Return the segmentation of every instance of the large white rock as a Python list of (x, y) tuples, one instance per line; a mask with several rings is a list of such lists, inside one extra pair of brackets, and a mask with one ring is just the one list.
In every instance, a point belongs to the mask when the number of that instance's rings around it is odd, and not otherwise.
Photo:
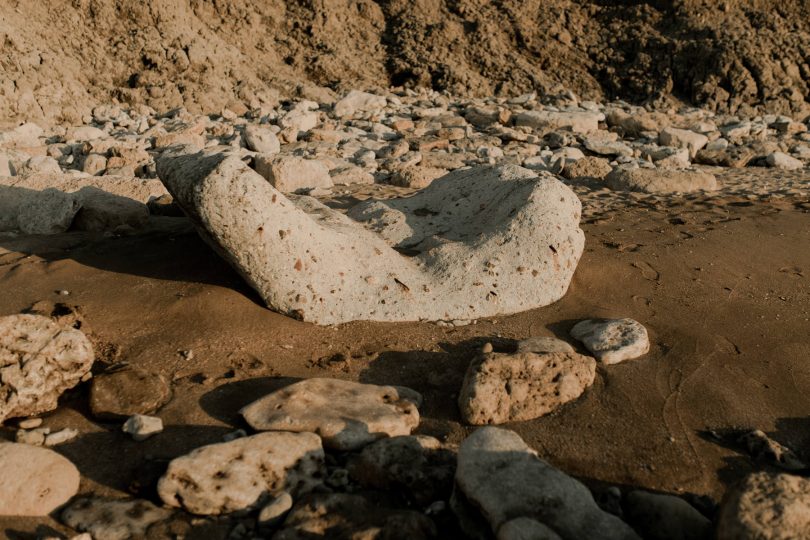
[(73, 497), (79, 489), (80, 476), (76, 467), (68, 460), (59, 454), (51, 450), (30, 445), (0, 442), (0, 516), (46, 516)]
[(493, 424), (533, 419), (548, 414), (562, 405), (579, 397), (594, 382), (596, 363), (593, 358), (573, 353), (556, 352), (503, 354), (491, 352), (480, 354), (468, 367), (458, 401), (462, 417), (465, 422), (476, 425)]
[(62, 326), (46, 316), (27, 314), (0, 317), (0, 423), (9, 418), (35, 415), (55, 409), (60, 395), (80, 382), (89, 372), (94, 360), (92, 344), (80, 330)]
[(689, 130), (668, 127), (659, 132), (658, 143), (664, 146), (671, 146), (681, 148), (688, 148), (691, 158), (694, 158), (698, 151), (708, 144), (708, 136)]
[(570, 111), (566, 112), (546, 111), (527, 111), (516, 115), (515, 120), (515, 126), (528, 126), (539, 132), (548, 132), (563, 128), (569, 129), (575, 133), (586, 133), (598, 131), (598, 122), (604, 117), (601, 113), (588, 111)]
[(320, 482), (317, 477), (322, 476), (322, 463), (324, 456), (320, 438), (312, 433), (270, 432), (236, 439), (232, 441), (204, 446), (171, 461), (166, 472), (158, 484), (158, 494), (168, 506), (181, 507), (192, 513), (202, 515), (217, 515), (250, 508), (262, 503), (267, 496), (277, 495), (284, 491), (289, 491), (296, 495), (308, 491)]
[(292, 193), (302, 190), (307, 190), (321, 188), (331, 188), (333, 184), (328, 167), (319, 160), (312, 160), (290, 155), (279, 156), (259, 154), (255, 158), (255, 170), (278, 190), (284, 193)]
[(380, 438), (388, 436), (409, 435), (419, 423), (418, 403), (422, 400), (418, 393), (401, 387), (370, 385), (335, 379), (314, 378), (304, 380), (276, 391), (244, 407), (240, 412), (251, 427), (257, 430), (278, 430), (317, 433), (323, 440), (324, 445), (342, 450), (351, 450), (360, 448)]
[(650, 345), (647, 330), (643, 325), (633, 319), (625, 318), (623, 319), (592, 319), (580, 321), (570, 331), (571, 336), (580, 341), (603, 363), (609, 365), (619, 363), (625, 360), (636, 358), (645, 354), (649, 351)]
[(719, 515), (716, 534), (718, 540), (773, 540), (804, 539), (810, 538), (810, 479), (787, 474), (772, 474), (765, 472), (757, 472), (748, 476), (741, 485), (729, 491), (722, 505)]
[(586, 538), (596, 540), (639, 540), (632, 529), (618, 518), (601, 510), (586, 487), (578, 481), (546, 463), (513, 431), (487, 426), (476, 431), (460, 445), (455, 484), (469, 503), (479, 511), (495, 535), (507, 523), (519, 517), (528, 517), (545, 525), (565, 540), (577, 540)]
[(635, 191), (651, 193), (675, 193), (699, 191), (713, 191), (718, 189), (716, 177), (709, 173), (684, 170), (666, 169), (649, 169), (645, 168), (629, 169), (618, 167), (605, 178), (606, 183), (612, 190), (627, 191)]
[[(162, 155), (157, 162), (159, 176), (202, 234), (245, 278), (272, 309), (322, 325), (358, 320), (398, 321), (471, 319), (527, 310), (552, 303), (564, 296), (583, 250), (584, 236), (579, 227), (581, 205), (575, 194), (552, 175), (542, 175), (514, 166), (480, 168), (452, 173), (411, 198), (363, 203), (349, 213), (356, 221), (308, 197), (289, 199), (238, 159), (221, 155), (179, 153)], [(414, 256), (405, 257), (397, 249)]]
[(357, 112), (368, 112), (380, 110), (386, 106), (387, 102), (385, 97), (376, 95), (369, 93), (356, 90), (352, 90), (334, 105), (334, 111), (335, 115), (341, 118), (353, 117)]

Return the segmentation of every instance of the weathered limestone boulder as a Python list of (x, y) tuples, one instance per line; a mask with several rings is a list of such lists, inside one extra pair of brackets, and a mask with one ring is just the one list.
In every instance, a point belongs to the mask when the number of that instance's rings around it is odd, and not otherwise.
[(2, 442), (0, 446), (0, 516), (46, 516), (73, 497), (79, 489), (80, 476), (76, 467), (68, 460), (52, 450), (24, 444)]
[(772, 474), (765, 472), (757, 472), (750, 475), (737, 487), (728, 493), (721, 507), (716, 534), (717, 540), (781, 540), (810, 538), (810, 479), (788, 474)]
[(81, 497), (71, 502), (61, 513), (61, 518), (64, 523), (77, 531), (88, 532), (95, 538), (107, 540), (126, 540), (143, 537), (151, 525), (167, 519), (172, 515), (171, 510), (158, 507), (149, 501), (137, 499), (115, 499), (95, 497)]
[(9, 418), (35, 415), (55, 409), (60, 395), (80, 382), (89, 372), (94, 360), (94, 353), (91, 343), (81, 331), (60, 325), (49, 318), (40, 315), (20, 314), (0, 317), (0, 423)]
[(337, 117), (346, 118), (354, 116), (359, 112), (370, 112), (382, 110), (386, 106), (387, 102), (385, 97), (357, 90), (352, 90), (344, 97), (335, 103), (334, 108), (334, 113)]
[(630, 169), (619, 167), (609, 174), (605, 179), (608, 186), (612, 189), (620, 191), (635, 191), (651, 193), (666, 193), (689, 192), (701, 190), (708, 191), (716, 190), (718, 186), (715, 176), (708, 173), (684, 170), (664, 169), (648, 169), (644, 168)]
[(506, 354), (490, 352), (481, 354), (468, 367), (458, 401), (462, 417), (468, 423), (477, 425), (488, 424), (499, 424), (512, 421), (528, 420), (542, 416), (579, 397), (594, 382), (596, 363), (593, 358), (574, 353), (558, 352), (537, 353), (529, 352)]
[(520, 517), (527, 517), (545, 525), (565, 540), (573, 540), (585, 538), (600, 540), (614, 539), (635, 540), (639, 538), (632, 529), (618, 518), (601, 510), (586, 487), (578, 481), (546, 463), (512, 431), (492, 427), (480, 428), (462, 443), (459, 450), (456, 486), (467, 502), (477, 509), (495, 535), (507, 522)]
[(244, 407), (240, 412), (251, 427), (257, 430), (279, 430), (318, 433), (326, 446), (342, 450), (350, 450), (360, 448), (382, 437), (402, 435), (409, 435), (419, 423), (418, 405), (422, 397), (412, 390), (399, 387), (370, 385), (335, 379), (312, 378), (301, 381), (274, 392)]
[(570, 335), (580, 341), (603, 363), (609, 365), (619, 363), (625, 360), (636, 358), (648, 353), (650, 345), (647, 330), (643, 325), (633, 319), (626, 318), (622, 319), (591, 319), (580, 321), (571, 330)]
[(266, 155), (261, 154), (255, 157), (255, 165), (256, 171), (278, 190), (285, 193), (293, 193), (300, 190), (307, 190), (321, 188), (329, 188), (333, 186), (328, 167), (319, 160), (311, 160), (289, 155), (282, 156)]
[(289, 199), (238, 159), (218, 154), (191, 153), (187, 151), (161, 155), (157, 163), (158, 173), (178, 203), (193, 220), (202, 236), (245, 277), (272, 309), (318, 324), (333, 324), (356, 320), (398, 321), (467, 319), (517, 312), (553, 303), (565, 294), (583, 249), (584, 237), (578, 225), (582, 206), (574, 193), (551, 175), (542, 175), (514, 166), (480, 168), (454, 172), (408, 199), (364, 202), (350, 211), (350, 218), (306, 196)]
[(532, 128), (536, 131), (544, 133), (564, 128), (569, 129), (575, 133), (587, 133), (597, 131), (599, 122), (603, 117), (602, 113), (587, 111), (568, 111), (564, 112), (546, 111), (527, 111), (515, 115), (515, 126), (527, 126)]
[(204, 446), (171, 461), (166, 472), (158, 482), (158, 494), (166, 505), (180, 507), (192, 513), (202, 515), (216, 515), (251, 508), (264, 502), (265, 497), (279, 494), (283, 491), (291, 491), (295, 494), (305, 493), (321, 482), (317, 479), (322, 475), (323, 451), (320, 438), (312, 433), (270, 432), (236, 439), (232, 441)]

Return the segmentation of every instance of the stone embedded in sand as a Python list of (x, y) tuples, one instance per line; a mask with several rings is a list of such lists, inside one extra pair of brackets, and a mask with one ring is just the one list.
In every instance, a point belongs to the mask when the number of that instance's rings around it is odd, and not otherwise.
[(30, 416), (55, 409), (60, 395), (80, 382), (89, 372), (94, 360), (93, 346), (81, 331), (60, 325), (49, 318), (40, 315), (21, 314), (0, 317), (0, 423), (8, 418)]
[(232, 264), (272, 309), (318, 324), (333, 324), (356, 320), (398, 321), (471, 319), (526, 310), (554, 302), (565, 294), (583, 249), (584, 237), (578, 225), (582, 206), (574, 193), (554, 177), (513, 166), (456, 171), (408, 199), (365, 202), (350, 210), (351, 219), (309, 197), (287, 198), (238, 159), (216, 154), (166, 153), (158, 159), (158, 172), (180, 206), (191, 217), (201, 235)]
[(274, 392), (244, 407), (240, 412), (248, 423), (256, 430), (278, 430), (317, 433), (323, 440), (325, 446), (342, 450), (352, 450), (360, 448), (380, 438), (401, 435), (409, 435), (419, 422), (418, 403), (422, 397), (412, 390), (398, 387), (364, 384), (335, 379), (314, 378), (301, 381)]
[(628, 493), (623, 504), (625, 520), (646, 539), (655, 540), (710, 540), (712, 531), (712, 522), (684, 500), (672, 495), (658, 494), (637, 490)]
[(350, 460), (348, 467), (350, 475), (365, 487), (402, 493), (408, 500), (419, 506), (425, 506), (437, 500), (446, 500), (451, 493), (455, 468), (455, 452), (444, 446), (436, 438), (420, 435), (415, 436), (398, 436), (379, 440), (367, 446), (357, 455)]
[(320, 438), (312, 433), (269, 432), (236, 439), (232, 441), (204, 446), (171, 461), (166, 472), (158, 484), (158, 494), (168, 506), (181, 507), (192, 513), (202, 515), (217, 515), (250, 508), (262, 503), (267, 496), (273, 496), (289, 490), (295, 495), (307, 492), (320, 482), (324, 455)]
[(660, 131), (658, 141), (660, 145), (667, 146), (671, 146), (681, 148), (688, 148), (691, 158), (695, 157), (698, 151), (702, 149), (708, 142), (708, 137), (702, 134), (689, 130), (668, 127)]
[(534, 353), (549, 353), (553, 352), (568, 353), (575, 353), (574, 348), (567, 342), (555, 337), (537, 336), (518, 341), (516, 352), (521, 353), (529, 352)]
[(567, 128), (576, 133), (587, 133), (597, 131), (599, 122), (604, 116), (600, 113), (588, 111), (568, 111), (564, 112), (548, 111), (527, 111), (515, 115), (515, 125), (530, 127), (539, 132), (548, 132), (563, 128)]
[(581, 342), (603, 363), (609, 365), (636, 358), (648, 353), (650, 345), (647, 330), (643, 325), (633, 319), (626, 318), (622, 319), (592, 319), (580, 321), (570, 330), (570, 335)]
[(536, 453), (514, 432), (487, 426), (476, 431), (460, 445), (456, 475), (456, 487), (473, 507), (477, 508), (494, 533), (511, 520), (521, 517), (531, 518), (547, 526), (565, 540), (583, 539), (606, 540), (611, 539), (638, 540), (632, 529), (618, 518), (601, 510), (595, 502), (590, 492), (583, 484), (539, 459)]
[(356, 90), (352, 90), (344, 97), (335, 103), (333, 111), (336, 116), (340, 118), (345, 118), (354, 116), (359, 112), (370, 112), (382, 110), (386, 106), (387, 102), (385, 97), (372, 94)]
[(708, 173), (684, 170), (662, 169), (648, 169), (644, 168), (628, 169), (620, 167), (613, 170), (604, 180), (611, 189), (621, 191), (637, 191), (651, 193), (668, 193), (689, 192), (701, 190), (706, 191), (712, 191), (718, 188), (715, 176)]
[(769, 167), (787, 170), (797, 170), (801, 169), (805, 166), (802, 161), (782, 152), (772, 152), (766, 156), (765, 161)]
[(80, 479), (79, 471), (70, 461), (54, 451), (29, 445), (0, 442), (0, 516), (46, 516), (73, 497), (78, 490)]
[(274, 132), (266, 125), (250, 124), (244, 127), (243, 136), (245, 144), (250, 150), (266, 155), (277, 154), (280, 150), (280, 142)]
[(468, 367), (458, 401), (462, 417), (466, 423), (477, 425), (501, 423), (533, 419), (548, 414), (562, 405), (579, 397), (594, 382), (596, 365), (593, 358), (574, 353), (552, 352), (539, 354), (528, 352), (512, 354), (493, 353), (482, 353)]
[(158, 373), (153, 373), (134, 367), (127, 367), (114, 371), (100, 374), (94, 377), (90, 391), (90, 406), (92, 414), (97, 418), (117, 420), (137, 414), (149, 414), (155, 411), (167, 403), (171, 397), (171, 389), (165, 378)]
[(499, 528), (496, 536), (497, 540), (562, 540), (560, 536), (551, 529), (539, 522), (530, 518), (524, 517), (520, 517), (507, 522)]
[(61, 519), (64, 524), (76, 530), (90, 533), (93, 538), (107, 540), (126, 540), (144, 537), (149, 527), (154, 524), (167, 519), (172, 515), (171, 510), (158, 507), (149, 501), (138, 499), (116, 499), (97, 497), (82, 497), (71, 502), (61, 513)]
[(318, 160), (311, 160), (289, 155), (281, 156), (256, 155), (255, 160), (255, 171), (262, 176), (274, 187), (278, 190), (285, 193), (291, 193), (299, 191), (320, 188), (329, 188), (333, 186), (328, 167)]
[(773, 474), (765, 472), (757, 472), (748, 476), (741, 484), (730, 491), (721, 506), (717, 523), (716, 536), (717, 540), (773, 540), (806, 539), (810, 530), (810, 479), (788, 474)]
[(420, 512), (410, 510), (388, 509), (377, 501), (371, 501), (359, 495), (343, 493), (319, 493), (309, 495), (297, 502), (288, 515), (280, 529), (273, 536), (273, 540), (305, 540), (319, 538), (352, 539), (391, 539), (426, 540), (436, 538), (437, 532), (431, 519)]

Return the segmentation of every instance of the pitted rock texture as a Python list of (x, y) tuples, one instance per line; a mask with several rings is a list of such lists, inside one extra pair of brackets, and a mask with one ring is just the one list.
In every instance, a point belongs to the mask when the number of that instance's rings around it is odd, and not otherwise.
[(176, 458), (170, 462), (167, 470), (158, 483), (158, 493), (165, 504), (174, 507), (181, 507), (191, 513), (203, 515), (217, 515), (250, 508), (262, 503), (264, 498), (291, 490), (296, 494), (305, 493), (320, 482), (324, 455), (320, 438), (312, 433), (271, 432), (259, 434), (201, 447), (184, 456)]
[(642, 324), (632, 319), (625, 318), (623, 319), (591, 319), (580, 321), (570, 331), (571, 336), (580, 341), (602, 362), (607, 365), (619, 363), (625, 360), (636, 358), (645, 354), (649, 351), (650, 345), (647, 330)]
[(157, 160), (158, 173), (177, 202), (194, 221), (201, 235), (227, 259), (274, 310), (322, 325), (359, 320), (395, 321), (468, 319), (522, 311), (553, 303), (565, 294), (583, 249), (584, 236), (579, 226), (581, 206), (574, 192), (548, 173), (538, 174), (516, 166), (478, 168), (450, 174), (408, 199), (362, 203), (353, 209), (348, 217), (308, 197), (288, 199), (236, 157), (192, 152), (189, 148), (166, 153)]
[(617, 517), (600, 510), (590, 492), (583, 484), (539, 459), (536, 453), (514, 432), (499, 428), (488, 427), (477, 430), (460, 445), (456, 475), (456, 486), (473, 506), (478, 509), (495, 534), (510, 520), (521, 517), (531, 518), (545, 525), (565, 540), (588, 538), (599, 540), (639, 540), (632, 529)]
[(499, 424), (511, 421), (527, 420), (548, 414), (562, 405), (579, 397), (594, 382), (596, 363), (593, 358), (574, 353), (556, 352), (539, 353), (523, 352), (514, 354), (488, 353), (482, 354), (473, 361), (468, 368), (458, 400), (462, 418), (468, 423), (476, 425), (487, 424)]
[(422, 398), (415, 391), (399, 387), (370, 385), (335, 379), (314, 378), (301, 381), (274, 392), (244, 407), (240, 412), (251, 427), (257, 430), (277, 430), (318, 433), (326, 446), (342, 450), (358, 449), (380, 438), (408, 434), (419, 425), (419, 413), (417, 407)]
[(79, 330), (62, 326), (51, 319), (40, 315), (21, 314), (0, 317), (0, 422), (8, 418), (34, 415), (55, 409), (60, 395), (65, 391), (77, 385), (90, 370), (94, 360), (93, 348), (86, 336)]
[(158, 507), (149, 501), (137, 499), (114, 499), (95, 497), (81, 497), (71, 502), (61, 513), (62, 522), (76, 530), (90, 533), (93, 538), (108, 540), (127, 540), (144, 536), (151, 525), (169, 518), (172, 512), (167, 509)]

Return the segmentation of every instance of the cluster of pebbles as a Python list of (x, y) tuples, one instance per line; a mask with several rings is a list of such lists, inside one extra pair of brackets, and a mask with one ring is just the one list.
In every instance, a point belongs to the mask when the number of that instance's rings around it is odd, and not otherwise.
[[(717, 117), (699, 109), (657, 112), (624, 104), (579, 102), (574, 95), (465, 100), (428, 92), (378, 95), (354, 91), (336, 101), (326, 93), (265, 110), (225, 110), (214, 116), (193, 115), (181, 109), (160, 115), (146, 107), (99, 106), (83, 126), (43, 129), (29, 122), (0, 134), (0, 231), (9, 234), (56, 234), (71, 230), (134, 235), (156, 216), (191, 217), (201, 234), (247, 277), (271, 308), (323, 324), (359, 319), (439, 321), (444, 324), (547, 304), (564, 294), (583, 248), (579, 219), (590, 219), (645, 198), (709, 197), (721, 192), (760, 196), (774, 193), (772, 186), (744, 186), (729, 170), (764, 166), (781, 175), (778, 190), (786, 196), (807, 197), (807, 183), (797, 172), (810, 164), (809, 119)], [(651, 348), (646, 328), (632, 319), (581, 321), (570, 330), (571, 342), (543, 336), (529, 337), (514, 350), (496, 351), (489, 343), (470, 361), (457, 402), (464, 422), (482, 426), (456, 448), (418, 433), (422, 397), (412, 389), (328, 379), (306, 379), (273, 392), (240, 410), (248, 428), (171, 460), (154, 478), (149, 499), (109, 499), (78, 493), (80, 476), (75, 466), (51, 448), (81, 434), (49, 431), (38, 416), (57, 407), (60, 394), (85, 382), (89, 409), (95, 418), (119, 423), (135, 442), (161, 435), (160, 408), (173, 398), (169, 381), (131, 365), (120, 365), (92, 378), (93, 350), (82, 330), (50, 313), (28, 313), (0, 318), (0, 422), (17, 422), (17, 442), (0, 442), (0, 515), (54, 515), (87, 538), (179, 537), (210, 521), (228, 520), (231, 538), (432, 538), (450, 532), (474, 538), (522, 539), (635, 538), (801, 538), (810, 528), (810, 481), (795, 473), (806, 468), (789, 450), (759, 431), (747, 432), (738, 440), (751, 453), (787, 471), (781, 474), (756, 473), (728, 495), (719, 510), (674, 496), (616, 487), (590, 487), (541, 460), (515, 432), (490, 426), (541, 417), (582, 396), (598, 377), (597, 368), (641, 357)], [(320, 256), (358, 234), (357, 249), (376, 249), (385, 267), (404, 253), (414, 268), (361, 275), (349, 294), (307, 299), (293, 293), (330, 286), (315, 261), (291, 256), (311, 247)], [(543, 249), (530, 258), (545, 261), (537, 270), (511, 259), (522, 251), (503, 246), (508, 235)], [(258, 247), (291, 257), (286, 271), (251, 257)], [(488, 193), (510, 211), (484, 213)], [(454, 201), (462, 217), (445, 215), (438, 202)], [(341, 272), (362, 270), (342, 260), (326, 259)], [(378, 294), (391, 301), (383, 308), (367, 303)], [(296, 239), (310, 224), (319, 215), (308, 241)], [(432, 294), (464, 307), (438, 306)], [(463, 296), (477, 278), (483, 292)], [(228, 222), (235, 211), (249, 217)]]

